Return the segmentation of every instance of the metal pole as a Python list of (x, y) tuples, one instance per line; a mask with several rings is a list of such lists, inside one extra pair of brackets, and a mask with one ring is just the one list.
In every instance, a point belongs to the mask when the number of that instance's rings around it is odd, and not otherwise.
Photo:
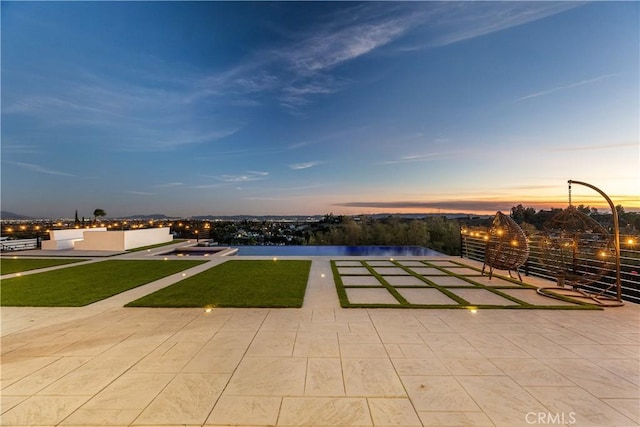
[(614, 233), (616, 257), (616, 275), (617, 297), (618, 302), (622, 302), (621, 287), (621, 273), (620, 250), (620, 239), (619, 232), (618, 213), (612, 201), (603, 191), (592, 185), (581, 181), (568, 180), (568, 185), (577, 184), (586, 186), (596, 191), (605, 198), (611, 208), (613, 219)]

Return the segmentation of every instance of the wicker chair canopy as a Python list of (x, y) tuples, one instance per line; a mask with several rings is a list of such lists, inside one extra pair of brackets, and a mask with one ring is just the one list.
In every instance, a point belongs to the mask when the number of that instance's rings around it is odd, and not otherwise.
[(545, 225), (541, 248), (541, 262), (557, 277), (559, 286), (568, 285), (575, 288), (587, 286), (598, 281), (610, 271), (615, 268), (615, 258), (616, 252), (612, 237), (605, 228), (591, 217), (579, 211), (574, 206), (570, 206), (556, 215)]
[(485, 250), (485, 256), (482, 272), (484, 275), (485, 267), (489, 265), (489, 276), (491, 279), (494, 269), (509, 271), (509, 276), (512, 277), (511, 271), (515, 271), (520, 281), (522, 281), (520, 273), (518, 269), (525, 263), (529, 255), (529, 245), (527, 237), (524, 232), (514, 220), (501, 212), (497, 212), (494, 218), (489, 232)]

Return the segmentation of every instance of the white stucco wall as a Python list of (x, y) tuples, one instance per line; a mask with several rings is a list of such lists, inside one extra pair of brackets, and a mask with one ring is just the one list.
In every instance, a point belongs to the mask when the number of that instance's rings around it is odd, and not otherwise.
[(167, 226), (162, 228), (155, 228), (136, 230), (131, 230), (125, 231), (125, 238), (124, 242), (125, 246), (125, 250), (156, 244), (169, 242), (173, 240), (173, 236), (170, 234), (170, 230)]
[(42, 250), (56, 250), (69, 249), (73, 249), (75, 242), (82, 240), (81, 238), (79, 239), (75, 239), (53, 240), (43, 240), (41, 246)]
[(122, 251), (150, 245), (173, 241), (173, 237), (169, 232), (169, 228), (152, 228), (150, 229), (118, 231), (105, 231), (103, 232), (85, 231), (83, 240), (75, 243), (75, 250), (91, 250)]
[(105, 227), (100, 227), (91, 229), (81, 228), (75, 229), (53, 230), (49, 231), (50, 240), (46, 240), (42, 242), (42, 250), (50, 250), (73, 249), (75, 245), (75, 243), (82, 240), (84, 232), (91, 230), (92, 231), (101, 231), (105, 232), (108, 229)]
[(124, 231), (84, 231), (83, 240), (75, 242), (74, 250), (95, 250), (116, 251), (120, 251), (124, 250)]

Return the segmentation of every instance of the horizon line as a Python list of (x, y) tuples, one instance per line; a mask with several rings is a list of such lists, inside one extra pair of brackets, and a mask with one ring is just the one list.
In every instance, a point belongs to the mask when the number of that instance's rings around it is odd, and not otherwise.
[[(103, 218), (108, 221), (119, 220), (133, 220), (137, 219), (152, 220), (186, 220), (193, 219), (197, 220), (203, 217), (220, 218), (225, 218), (244, 217), (248, 218), (273, 217), (291, 217), (302, 218), (321, 217), (332, 215), (336, 217), (343, 216), (352, 217), (365, 216), (470, 216), (481, 216), (489, 217), (494, 215), (499, 211), (483, 212), (464, 212), (445, 211), (441, 212), (401, 212), (357, 213), (353, 214), (347, 213), (342, 213), (334, 214), (333, 212), (318, 214), (217, 214), (187, 215), (183, 216), (179, 215), (152, 214), (130, 215), (107, 217)], [(66, 220), (75, 221), (74, 217), (62, 217), (48, 216), (30, 217), (26, 215), (14, 214), (25, 218), (4, 218), (0, 217), (0, 221), (23, 221), (46, 220)], [(549, 212), (566, 209), (551, 207), (547, 209), (537, 209), (536, 212), (545, 211)], [(611, 213), (611, 209), (600, 211), (596, 213), (606, 215)], [(640, 213), (640, 210), (625, 210), (626, 213)], [(84, 222), (92, 222), (94, 217), (87, 217)]]

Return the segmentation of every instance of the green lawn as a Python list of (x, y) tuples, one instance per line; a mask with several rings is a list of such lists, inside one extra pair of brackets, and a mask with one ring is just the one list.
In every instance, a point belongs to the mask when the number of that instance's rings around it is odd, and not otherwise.
[(82, 259), (14, 259), (2, 258), (0, 261), (0, 274), (4, 275), (9, 274), (43, 268), (85, 261)]
[(267, 307), (280, 308), (289, 307), (298, 308), (302, 306), (310, 269), (311, 261), (289, 260), (231, 260), (132, 302), (126, 306), (145, 307)]
[(2, 306), (43, 306), (47, 307), (62, 306), (83, 306), (103, 299), (195, 266), (205, 261), (125, 260), (108, 260), (95, 263), (2, 280), (0, 287), (0, 302)]
[[(480, 270), (457, 261), (448, 261), (450, 265), (441, 265), (438, 261), (420, 260), (417, 266), (414, 261), (405, 266), (403, 261), (391, 260), (391, 264), (382, 266), (374, 264), (380, 260), (359, 260), (360, 266), (349, 260), (339, 260), (339, 262), (349, 261), (349, 266), (340, 266), (332, 259), (331, 266), (340, 303), (343, 308), (406, 308), (429, 309), (525, 309), (600, 310), (599, 306), (576, 299), (562, 296), (555, 299), (541, 299), (542, 303), (534, 302), (527, 302), (528, 297), (535, 301), (536, 287), (495, 273), (496, 280), (502, 280), (501, 284), (484, 285), (482, 281), (482, 274)], [(352, 291), (353, 301), (350, 300), (349, 289), (358, 292), (367, 288), (376, 290), (380, 295), (378, 302), (370, 299), (366, 302), (358, 301), (360, 297)], [(346, 285), (344, 278), (364, 277), (368, 283), (364, 285), (357, 284)], [(523, 300), (509, 293), (516, 289), (516, 295), (524, 296), (520, 291), (527, 291), (528, 295)], [(432, 302), (426, 298), (420, 301), (417, 292), (427, 295), (433, 295)], [(469, 301), (462, 296), (468, 290), (472, 290), (473, 294), (467, 294), (467, 298), (477, 299)], [(460, 279), (455, 282), (442, 281), (444, 277)], [(413, 295), (414, 303), (405, 298), (405, 293)], [(403, 283), (399, 278), (414, 278), (415, 280)], [(483, 294), (484, 303), (478, 303), (478, 294)], [(348, 267), (359, 269), (355, 273), (349, 272)], [(432, 272), (424, 274), (424, 267), (430, 268)], [(343, 272), (339, 271), (341, 267), (346, 268)], [(422, 269), (414, 271), (416, 267)]]

